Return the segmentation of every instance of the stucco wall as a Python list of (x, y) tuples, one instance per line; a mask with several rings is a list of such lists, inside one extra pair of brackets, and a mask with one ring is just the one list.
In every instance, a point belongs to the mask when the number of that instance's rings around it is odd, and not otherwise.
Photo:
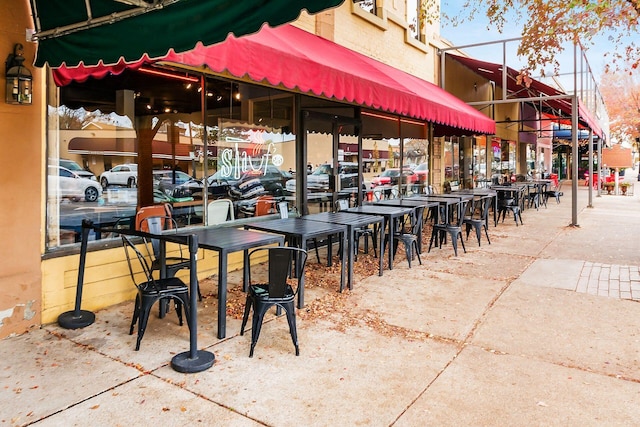
[(0, 288), (0, 338), (13, 334), (25, 332), (29, 328), (40, 324), (41, 298), (41, 268), (40, 264), (42, 219), (43, 155), (42, 72), (32, 66), (35, 53), (35, 45), (25, 41), (25, 29), (31, 27), (27, 1), (9, 0), (0, 0), (0, 54), (4, 62), (16, 43), (22, 43), (24, 47), (25, 64), (33, 72), (33, 105), (9, 105), (5, 103), (5, 71), (3, 66), (0, 81), (0, 141), (2, 148), (0, 163)]

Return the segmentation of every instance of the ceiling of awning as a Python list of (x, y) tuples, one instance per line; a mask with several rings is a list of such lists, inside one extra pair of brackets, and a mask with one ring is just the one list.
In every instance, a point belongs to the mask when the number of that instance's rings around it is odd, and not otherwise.
[[(172, 63), (196, 67), (204, 66), (216, 73), (233, 78), (245, 79), (306, 94), (367, 107), (476, 133), (495, 134), (495, 122), (471, 106), (431, 83), (290, 25), (284, 25), (277, 28), (264, 28), (258, 33), (239, 38), (229, 37), (225, 42), (207, 47), (199, 45), (193, 50), (181, 54), (171, 53), (162, 58), (162, 63)], [(121, 71), (121, 67), (101, 67), (69, 69), (64, 67), (54, 71), (55, 80), (60, 83), (85, 80), (90, 76), (98, 77)], [(132, 68), (140, 67), (147, 59), (131, 65)]]
[[(528, 98), (540, 98), (540, 101), (530, 101), (536, 108), (547, 117), (570, 118), (572, 109), (570, 96), (560, 99), (548, 98), (557, 96), (568, 95), (563, 92), (534, 79), (530, 79), (526, 85), (518, 80), (519, 72), (507, 66), (506, 73), (507, 99)], [(452, 54), (449, 54), (451, 58), (459, 62), (477, 74), (495, 83), (499, 87), (503, 87), (503, 65), (488, 62)], [(600, 126), (580, 100), (578, 100), (578, 113), (580, 126), (592, 129), (595, 134), (602, 136), (602, 130)]]
[(258, 32), (264, 23), (274, 26), (295, 20), (303, 9), (313, 14), (340, 4), (345, 0), (118, 0), (30, 0), (38, 43), (35, 65), (42, 66), (47, 62), (52, 68), (64, 64), (71, 67), (79, 65), (115, 64), (119, 62), (136, 62), (143, 58), (157, 58), (166, 55), (168, 51), (183, 52), (191, 49), (199, 42), (207, 46), (225, 40), (230, 33), (239, 36)]

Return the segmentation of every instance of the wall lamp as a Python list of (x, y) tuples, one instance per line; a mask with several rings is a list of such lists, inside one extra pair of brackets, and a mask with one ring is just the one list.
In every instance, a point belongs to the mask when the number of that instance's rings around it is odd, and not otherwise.
[(18, 43), (14, 47), (13, 53), (8, 56), (6, 62), (6, 104), (19, 104), (28, 105), (32, 104), (32, 74), (30, 70), (23, 65), (24, 60), (23, 51), (23, 45)]

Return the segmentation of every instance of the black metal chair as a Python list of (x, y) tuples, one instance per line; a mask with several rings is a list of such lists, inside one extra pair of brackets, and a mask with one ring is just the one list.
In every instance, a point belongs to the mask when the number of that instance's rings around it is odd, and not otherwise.
[(394, 255), (397, 251), (397, 247), (401, 241), (405, 247), (405, 253), (408, 263), (409, 268), (411, 268), (411, 262), (416, 254), (420, 265), (422, 265), (420, 256), (421, 246), (421, 235), (423, 219), (424, 207), (420, 206), (415, 209), (414, 215), (410, 218), (409, 224), (402, 224), (394, 233)]
[[(132, 335), (136, 323), (138, 323), (138, 333), (135, 350), (139, 350), (141, 341), (145, 332), (152, 306), (156, 301), (167, 300), (174, 300), (175, 302), (179, 323), (182, 327), (183, 322), (182, 315), (182, 309), (184, 309), (188, 325), (190, 320), (189, 313), (190, 308), (189, 303), (188, 287), (181, 279), (174, 277), (159, 279), (154, 279), (152, 273), (151, 268), (145, 257), (136, 247), (129, 237), (121, 235), (122, 240), (131, 277), (138, 291), (136, 297), (134, 311), (129, 334)], [(143, 276), (143, 280), (139, 282), (136, 278), (136, 274), (140, 274), (140, 269), (133, 268), (136, 257), (138, 259)]]
[[(290, 332), (297, 356), (299, 355), (299, 348), (297, 335), (295, 311), (295, 301), (298, 290), (300, 279), (304, 274), (304, 270), (307, 257), (307, 252), (296, 247), (280, 247), (260, 248), (249, 252), (249, 272), (248, 276), (249, 284), (240, 335), (244, 335), (244, 330), (251, 310), (253, 307), (251, 344), (249, 357), (253, 357), (254, 349), (258, 340), (265, 314), (273, 306), (284, 309), (286, 314)], [(252, 278), (252, 266), (256, 265), (252, 260), (256, 258), (264, 257), (266, 252), (268, 260), (268, 277), (261, 277), (262, 280), (255, 280), (255, 272)], [(295, 266), (295, 279), (290, 279), (290, 274), (293, 266)], [(295, 288), (290, 282), (297, 282)]]
[[(169, 216), (149, 216), (140, 219), (139, 226), (139, 230), (154, 234), (161, 234), (163, 231), (170, 230), (177, 232), (178, 226), (176, 220)], [(188, 257), (183, 256), (182, 248), (178, 245), (179, 256), (165, 256), (166, 273), (167, 277), (174, 277), (180, 269), (190, 269), (190, 261)], [(161, 267), (160, 256), (160, 243), (158, 239), (148, 238), (143, 238), (148, 256), (152, 259), (151, 272), (160, 271)], [(199, 301), (202, 301), (202, 295), (198, 283), (198, 295)], [(163, 310), (161, 310), (161, 317), (163, 317)]]
[(474, 204), (469, 204), (472, 208), (468, 210), (463, 222), (466, 228), (466, 237), (468, 241), (471, 229), (474, 229), (475, 231), (479, 246), (481, 246), (481, 236), (483, 228), (489, 244), (491, 244), (488, 232), (487, 223), (488, 225), (488, 216), (492, 199), (490, 196), (485, 196), (474, 200)]
[[(372, 227), (365, 226), (356, 229), (354, 233), (355, 234), (354, 251), (355, 259), (357, 262), (357, 256), (359, 251), (360, 243), (360, 239), (364, 237), (364, 254), (369, 252), (369, 239), (371, 239), (372, 246), (374, 251), (374, 256), (377, 257), (376, 243), (377, 239), (377, 235), (376, 230)], [(349, 204), (348, 200), (344, 199), (340, 199), (336, 201), (335, 211), (338, 212), (349, 208)]]
[(446, 240), (447, 234), (451, 237), (454, 254), (457, 257), (457, 240), (459, 236), (464, 252), (467, 253), (462, 234), (462, 227), (464, 219), (464, 215), (470, 200), (463, 200), (459, 202), (456, 216), (450, 220), (446, 217), (444, 221), (440, 221), (432, 226), (432, 234), (430, 240), (428, 252), (430, 251), (434, 243), (440, 248), (442, 247), (442, 243)]
[[(520, 224), (523, 224), (522, 217), (524, 194), (525, 188), (521, 188), (516, 192), (514, 197), (507, 196), (498, 198), (498, 218), (502, 217), (502, 221), (503, 223), (507, 212), (511, 212), (514, 218), (517, 227), (518, 225), (518, 220), (520, 220)], [(503, 192), (499, 192), (499, 194), (504, 194)]]
[(560, 202), (560, 197), (563, 196), (563, 192), (561, 190), (563, 181), (560, 181), (557, 187), (547, 191), (545, 194), (547, 198), (551, 197), (555, 198), (557, 204), (561, 203)]

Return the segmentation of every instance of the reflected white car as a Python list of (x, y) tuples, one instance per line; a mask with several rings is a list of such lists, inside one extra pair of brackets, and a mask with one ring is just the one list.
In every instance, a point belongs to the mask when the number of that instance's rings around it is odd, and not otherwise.
[(102, 188), (96, 181), (82, 177), (71, 171), (63, 167), (49, 165), (48, 170), (48, 182), (49, 194), (57, 194), (62, 198), (69, 198), (75, 201), (83, 199), (88, 202), (95, 202), (102, 194)]
[(111, 170), (103, 172), (100, 176), (100, 183), (103, 189), (107, 189), (108, 186), (113, 185), (127, 186), (131, 188), (136, 187), (137, 181), (138, 164), (123, 164), (113, 167)]

